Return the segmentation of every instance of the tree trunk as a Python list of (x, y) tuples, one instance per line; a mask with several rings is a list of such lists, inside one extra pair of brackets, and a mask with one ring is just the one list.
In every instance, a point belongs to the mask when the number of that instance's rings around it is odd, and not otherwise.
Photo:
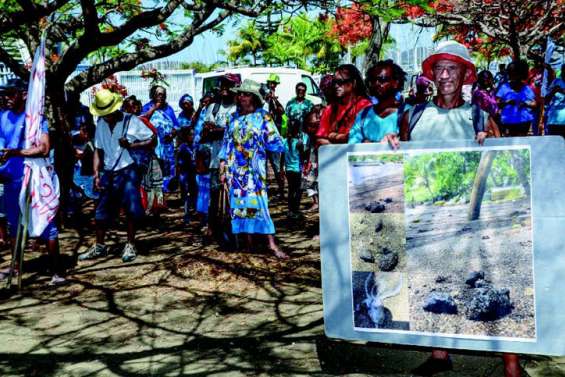
[(527, 197), (530, 198), (530, 176), (528, 173), (529, 160), (525, 157), (521, 156), (517, 153), (512, 153), (511, 161), (516, 171), (521, 184)]
[(486, 189), (486, 185), (493, 161), (498, 151), (488, 151), (486, 152), (482, 152), (472, 188), (471, 197), (468, 214), (468, 220), (470, 221), (477, 220), (480, 215), (481, 206), (484, 195)]
[(518, 31), (516, 30), (515, 17), (514, 11), (511, 6), (511, 4), (508, 4), (509, 18), (509, 34), (510, 46), (512, 50), (513, 54), (513, 60), (519, 60), (521, 57), (521, 49), (520, 42), (518, 36)]
[(68, 109), (62, 80), (50, 79), (46, 88), (46, 114), (49, 118), (54, 129), (54, 132), (50, 132), (50, 142), (51, 146), (54, 150), (54, 164), (55, 170), (59, 178), (60, 188), (60, 214), (62, 214), (66, 205), (69, 191), (72, 185), (74, 162), (74, 151), (70, 134), (71, 125), (72, 109)]
[(378, 16), (371, 16), (373, 32), (369, 41), (369, 45), (366, 53), (365, 58), (363, 65), (363, 70), (366, 72), (368, 68), (374, 65), (380, 60), (380, 56), (382, 47), (388, 36), (390, 29), (391, 23), (387, 22), (383, 24)]

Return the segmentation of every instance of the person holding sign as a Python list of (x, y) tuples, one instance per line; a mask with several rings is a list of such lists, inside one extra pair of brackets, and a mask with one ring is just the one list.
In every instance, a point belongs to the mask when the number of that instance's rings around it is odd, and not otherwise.
[(333, 95), (336, 99), (325, 108), (320, 121), (320, 126), (317, 135), (317, 145), (332, 144), (343, 144), (348, 143), (349, 133), (357, 115), (361, 111), (372, 104), (368, 98), (365, 84), (362, 79), (361, 74), (355, 66), (350, 64), (345, 64), (337, 68), (332, 82), (334, 90)]
[[(437, 89), (437, 94), (431, 101), (420, 104), (412, 108), (403, 115), (400, 130), (400, 139), (395, 135), (386, 135), (387, 139), (392, 148), (397, 149), (400, 145), (399, 141), (409, 141), (462, 140), (475, 139), (481, 146), (487, 136), (500, 136), (497, 125), (491, 117), (477, 106), (473, 106), (463, 100), (462, 93), (463, 85), (471, 84), (477, 80), (476, 68), (466, 47), (456, 41), (448, 41), (438, 45), (436, 49), (422, 64), (423, 75), (434, 82)], [(417, 375), (429, 376), (444, 371), (452, 369), (452, 363), (447, 351), (436, 349), (428, 360), (412, 372)], [(518, 356), (513, 354), (503, 354), (506, 377), (520, 377), (520, 366)]]
[(403, 102), (397, 99), (397, 95), (398, 91), (402, 90), (405, 82), (406, 74), (401, 67), (396, 64), (391, 60), (378, 61), (375, 65), (368, 69), (366, 76), (367, 85), (371, 95), (375, 96), (378, 102), (374, 105), (366, 108), (359, 112), (351, 129), (349, 135), (348, 143), (351, 144), (373, 142), (380, 142), (388, 134), (397, 134), (399, 121), (405, 108)]

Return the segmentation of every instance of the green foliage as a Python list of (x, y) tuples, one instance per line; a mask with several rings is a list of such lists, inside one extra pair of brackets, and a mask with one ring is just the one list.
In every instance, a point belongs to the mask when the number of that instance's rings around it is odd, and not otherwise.
[(248, 22), (238, 31), (236, 39), (229, 41), (226, 55), (228, 60), (237, 64), (249, 62), (254, 65), (260, 64), (275, 65), (291, 65), (314, 72), (328, 72), (338, 67), (340, 56), (344, 51), (335, 37), (331, 34), (332, 20), (323, 20), (311, 17), (305, 13), (296, 16), (284, 18), (276, 31), (270, 35), (257, 28), (255, 21)]
[(219, 62), (211, 64), (207, 64), (200, 62), (190, 62), (186, 63), (183, 63), (181, 66), (182, 69), (194, 69), (196, 73), (201, 73), (213, 71), (224, 66), (224, 64)]
[[(454, 199), (468, 199), (475, 177), (481, 155), (480, 150), (470, 152), (447, 152), (412, 154), (407, 154), (404, 160), (404, 183), (405, 199), (407, 203), (413, 204), (421, 202), (443, 202)], [(499, 151), (493, 163), (487, 183), (487, 191), (495, 187), (520, 186), (526, 187), (530, 176), (529, 149), (507, 151)], [(503, 200), (511, 200), (523, 197), (522, 190), (513, 190), (511, 195), (504, 196)]]
[(389, 154), (373, 154), (353, 155), (349, 155), (349, 161), (352, 162), (380, 163), (384, 164), (385, 163), (403, 163), (403, 155), (399, 153), (391, 153)]
[(250, 21), (241, 28), (237, 33), (237, 39), (228, 41), (228, 51), (227, 55), (228, 61), (235, 63), (240, 63), (249, 56), (251, 57), (254, 65), (256, 65), (261, 55), (267, 44), (267, 36), (256, 27), (255, 21)]

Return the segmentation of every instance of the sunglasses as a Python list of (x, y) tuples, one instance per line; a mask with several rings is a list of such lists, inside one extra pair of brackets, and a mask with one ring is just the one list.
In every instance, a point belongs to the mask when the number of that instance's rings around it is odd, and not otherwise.
[(346, 79), (335, 79), (333, 80), (333, 84), (339, 86), (343, 86), (345, 84), (354, 82), (352, 78), (348, 78)]

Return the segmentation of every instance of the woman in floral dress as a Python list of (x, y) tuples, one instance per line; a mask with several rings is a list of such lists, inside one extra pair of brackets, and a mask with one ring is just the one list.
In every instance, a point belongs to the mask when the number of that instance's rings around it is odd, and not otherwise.
[(288, 259), (287, 255), (278, 248), (274, 239), (275, 228), (269, 213), (267, 189), (266, 158), (267, 151), (274, 152), (280, 152), (284, 150), (283, 141), (271, 117), (261, 106), (260, 84), (251, 80), (245, 80), (237, 90), (237, 111), (231, 117), (230, 124), (224, 135), (223, 147), (220, 152), (220, 171), (226, 174), (222, 176), (229, 186), (232, 230), (234, 234), (247, 234), (248, 247), (252, 250), (253, 242), (252, 234), (264, 234), (268, 237), (269, 248), (277, 258)]

